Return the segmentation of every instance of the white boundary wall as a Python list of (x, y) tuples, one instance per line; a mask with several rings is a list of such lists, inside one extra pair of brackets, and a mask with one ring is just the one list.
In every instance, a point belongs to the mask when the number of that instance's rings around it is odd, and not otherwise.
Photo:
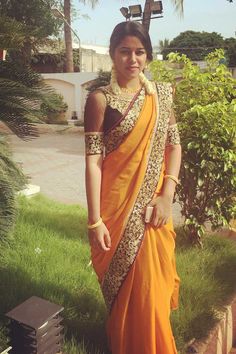
[(97, 73), (81, 72), (83, 73), (46, 73), (48, 74), (43, 73), (42, 75), (44, 79), (45, 83), (53, 87), (59, 93), (63, 96), (65, 101), (68, 105), (68, 109), (66, 113), (66, 118), (71, 120), (72, 112), (76, 110), (79, 121), (83, 121), (84, 106), (87, 95), (86, 85), (97, 77)]

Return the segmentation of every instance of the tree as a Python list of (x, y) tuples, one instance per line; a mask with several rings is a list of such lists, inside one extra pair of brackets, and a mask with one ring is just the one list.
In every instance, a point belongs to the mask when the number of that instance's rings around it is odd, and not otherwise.
[(3, 49), (8, 49), (17, 47), (20, 48), (23, 46), (26, 34), (26, 29), (23, 23), (16, 21), (16, 20), (6, 16), (2, 17), (1, 15), (0, 20), (0, 26), (1, 30), (0, 37), (0, 48)]
[(171, 41), (165, 38), (164, 40), (160, 40), (159, 43), (159, 49), (162, 54), (169, 46), (170, 42)]
[(212, 51), (217, 48), (224, 48), (224, 41), (223, 37), (219, 34), (215, 32), (210, 33), (206, 32), (186, 31), (181, 33), (170, 42), (168, 47), (163, 50), (162, 53), (165, 59), (170, 52), (177, 52), (181, 54), (185, 54), (192, 60), (203, 60), (206, 55)]
[(24, 63), (29, 64), (30, 62), (32, 50), (44, 42), (47, 37), (53, 34), (56, 34), (58, 30), (61, 25), (60, 21), (54, 17), (51, 11), (51, 7), (57, 2), (53, 0), (30, 0), (32, 1), (24, 0), (19, 1), (17, 0), (0, 0), (0, 16), (7, 16), (21, 24), (24, 29), (24, 41), (23, 46), (17, 48), (17, 50), (10, 50), (11, 54), (14, 60), (20, 61)]
[[(64, 27), (64, 33), (66, 52), (66, 72), (74, 72), (73, 57), (73, 50), (71, 28), (71, 0), (64, 0), (64, 14), (65, 18)], [(99, 0), (82, 0), (81, 2), (90, 4), (93, 8), (98, 1)]]
[(71, 29), (70, 27), (71, 23), (71, 1), (69, 0), (64, 0), (64, 15), (67, 22), (64, 23), (64, 36), (65, 40), (66, 56), (66, 72), (74, 72), (73, 57), (73, 47)]
[[(40, 115), (40, 104), (49, 100), (52, 90), (44, 86), (43, 81), (40, 75), (35, 73), (26, 66), (10, 61), (0, 61), (0, 99), (1, 107), (0, 120), (4, 123), (19, 137), (25, 139), (32, 138), (38, 134), (31, 120), (36, 120)], [(16, 192), (25, 185), (26, 179), (21, 170), (13, 160), (4, 136), (5, 135), (0, 133), (0, 241), (6, 240), (14, 223), (16, 215)], [(6, 17), (0, 18), (0, 24), (3, 24), (2, 31), (5, 37), (0, 37), (1, 42), (6, 49), (13, 47), (20, 47), (24, 45), (24, 32), (25, 28), (23, 24), (8, 18), (9, 22), (5, 23)]]
[(226, 51), (226, 55), (228, 60), (228, 65), (231, 67), (236, 67), (236, 39), (231, 37), (232, 38), (226, 38), (224, 42), (224, 47)]
[(183, 63), (182, 80), (176, 84), (173, 73), (167, 68), (165, 63), (156, 61), (151, 64), (151, 70), (154, 74), (154, 79), (158, 81), (172, 81), (176, 87), (174, 105), (181, 136), (183, 151), (183, 159), (180, 174), (180, 184), (177, 191), (179, 201), (182, 207), (182, 213), (185, 218), (185, 226), (191, 240), (196, 243), (201, 244), (201, 237), (205, 231), (204, 226), (207, 221), (211, 222), (213, 228), (226, 225), (236, 216), (235, 202), (236, 180), (236, 149), (235, 128), (236, 106), (236, 81), (223, 63), (224, 53), (223, 49), (218, 49), (206, 57), (207, 68), (202, 71), (185, 56), (174, 52), (169, 55), (169, 63)]

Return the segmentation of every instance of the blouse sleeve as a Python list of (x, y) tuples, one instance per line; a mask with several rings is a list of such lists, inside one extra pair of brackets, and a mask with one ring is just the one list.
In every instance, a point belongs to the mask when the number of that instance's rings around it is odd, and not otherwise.
[(106, 99), (104, 95), (101, 91), (96, 91), (88, 95), (85, 107), (84, 119), (85, 141), (85, 145), (86, 155), (103, 154), (104, 150), (104, 135), (103, 130), (104, 114), (106, 106)]
[[(177, 124), (176, 121), (174, 111), (172, 107), (171, 113), (168, 130), (167, 133), (166, 145), (176, 145), (180, 144), (180, 137)], [(172, 92), (172, 93), (174, 97), (174, 92)]]
[(173, 124), (171, 124), (168, 129), (167, 136), (166, 145), (176, 145), (180, 144), (180, 137), (178, 129), (177, 123)]

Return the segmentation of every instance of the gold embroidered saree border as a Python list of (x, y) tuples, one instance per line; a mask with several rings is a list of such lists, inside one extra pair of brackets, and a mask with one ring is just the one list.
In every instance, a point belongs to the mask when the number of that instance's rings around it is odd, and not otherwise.
[(180, 137), (178, 128), (177, 124), (171, 124), (168, 129), (167, 136), (166, 145), (176, 145), (180, 144)]
[(108, 310), (111, 310), (114, 301), (118, 293), (120, 288), (128, 273), (130, 268), (134, 262), (140, 248), (144, 234), (145, 228), (145, 224), (143, 218), (142, 211), (150, 201), (156, 189), (159, 179), (164, 156), (164, 151), (168, 126), (172, 99), (170, 99), (171, 93), (171, 85), (157, 85), (158, 92), (159, 114), (153, 134), (153, 140), (150, 148), (150, 152), (145, 175), (144, 180), (131, 213), (128, 219), (123, 235), (109, 266), (108, 270), (105, 275), (101, 286), (103, 294)]
[(103, 154), (104, 150), (104, 133), (102, 132), (86, 132), (84, 133), (85, 137), (85, 150), (86, 156), (90, 155), (99, 154)]

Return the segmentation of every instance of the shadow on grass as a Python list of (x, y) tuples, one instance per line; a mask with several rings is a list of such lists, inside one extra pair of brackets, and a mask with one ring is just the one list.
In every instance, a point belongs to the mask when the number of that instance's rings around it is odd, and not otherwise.
[(27, 273), (19, 269), (9, 268), (0, 268), (0, 301), (1, 305), (0, 314), (0, 327), (6, 325), (7, 321), (4, 315), (6, 313), (33, 295), (43, 298), (55, 303), (62, 305), (64, 308), (62, 315), (64, 319), (65, 331), (65, 335), (66, 339), (76, 338), (80, 342), (84, 341), (89, 353), (94, 353), (94, 348), (104, 354), (109, 354), (106, 344), (105, 323), (106, 314), (104, 304), (98, 301), (94, 294), (85, 291), (81, 294), (71, 293), (64, 289), (53, 284), (40, 282), (40, 284), (32, 280)]
[(181, 251), (182, 250), (187, 250), (193, 247), (194, 247), (188, 235), (184, 229), (183, 226), (180, 226), (175, 228), (176, 236), (176, 249)]
[[(205, 244), (208, 249), (213, 253), (211, 254), (219, 255), (223, 255), (218, 258), (217, 264), (214, 264), (213, 276), (219, 283), (221, 285), (220, 290), (222, 293), (222, 297), (224, 297), (224, 294), (229, 294), (228, 296), (228, 300), (231, 300), (232, 294), (236, 293), (236, 282), (235, 278), (236, 260), (236, 242), (233, 240), (229, 240), (221, 237), (221, 236), (213, 234), (206, 237)], [(227, 302), (227, 299), (224, 299), (224, 304), (226, 300)], [(221, 301), (220, 305), (223, 303)]]
[[(177, 339), (177, 344), (179, 348), (193, 338), (202, 339), (206, 337), (210, 329), (218, 322), (219, 318), (218, 310), (222, 310), (227, 303), (231, 300), (236, 291), (235, 271), (236, 267), (236, 243), (215, 235), (206, 235), (203, 239), (203, 248), (193, 247), (187, 239), (187, 234), (181, 229), (177, 231), (177, 261), (180, 261), (182, 268), (178, 268), (178, 262), (177, 263), (177, 269), (181, 279), (183, 282), (180, 288), (180, 303), (179, 310), (171, 315), (174, 323), (173, 329)], [(196, 309), (193, 305), (196, 304)]]
[[(85, 243), (88, 243), (87, 232), (87, 220), (86, 216), (87, 216), (86, 210), (77, 206), (67, 206), (63, 205), (61, 210), (58, 210), (54, 207), (50, 208), (50, 206), (46, 205), (45, 208), (38, 208), (36, 202), (29, 201), (24, 205), (28, 205), (31, 207), (24, 207), (20, 212), (18, 218), (24, 222), (30, 225), (35, 225), (36, 228), (45, 228), (49, 231), (56, 232), (59, 238), (77, 240), (79, 235), (80, 240)], [(53, 201), (50, 205), (54, 206)]]

